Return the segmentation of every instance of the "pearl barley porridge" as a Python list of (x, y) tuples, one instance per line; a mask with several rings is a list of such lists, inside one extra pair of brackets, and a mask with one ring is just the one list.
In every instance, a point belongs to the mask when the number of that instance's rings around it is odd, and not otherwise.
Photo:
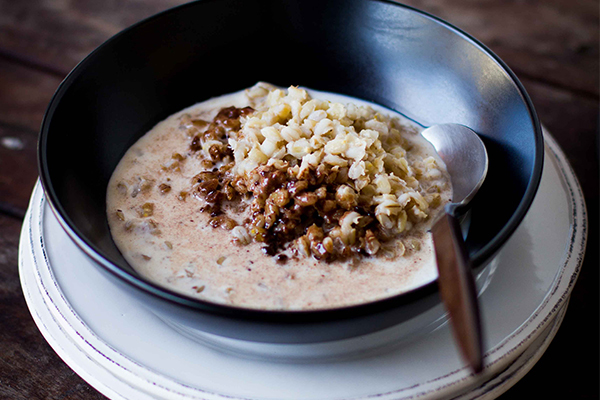
[(209, 301), (250, 308), (295, 310), (330, 308), (366, 302), (394, 295), (434, 279), (436, 274), (430, 235), (431, 220), (450, 199), (451, 189), (447, 172), (431, 145), (420, 136), (418, 128), (382, 107), (347, 97), (293, 87), (285, 90), (260, 82), (252, 88), (199, 103), (165, 119), (136, 142), (123, 157), (110, 180), (107, 192), (107, 211), (112, 237), (127, 261), (142, 275), (164, 286)]

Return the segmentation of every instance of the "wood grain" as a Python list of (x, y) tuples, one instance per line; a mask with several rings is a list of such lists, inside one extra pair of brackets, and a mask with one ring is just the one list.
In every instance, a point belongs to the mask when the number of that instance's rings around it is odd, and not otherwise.
[[(599, 53), (599, 13), (597, 0), (456, 0), (451, 2), (435, 0), (407, 0), (403, 2), (447, 20), (481, 41), (504, 60), (524, 84), (542, 121), (563, 148), (581, 182), (588, 207), (589, 221), (589, 244), (579, 280), (574, 289), (564, 323), (544, 356), (522, 380), (500, 398), (509, 400), (533, 397), (540, 398), (598, 399), (599, 353), (598, 240), (599, 182), (598, 165)], [(104, 41), (122, 29), (142, 19), (183, 2), (179, 0), (77, 0), (30, 0), (26, 1), (0, 0), (0, 399), (97, 399), (104, 398), (69, 369), (52, 350), (36, 328), (22, 296), (17, 272), (17, 249), (20, 224), (36, 174), (35, 143), (41, 120), (50, 99), (61, 80), (78, 62)]]
[(0, 122), (21, 128), (28, 129), (34, 132), (38, 132), (45, 111), (51, 98), (61, 81), (58, 77), (44, 73), (8, 60), (0, 58)]
[(450, 2), (443, 2), (435, 0), (409, 0), (404, 2), (429, 12), (444, 19), (470, 34), (490, 48), (520, 76), (585, 93), (597, 99), (599, 92), (599, 77), (597, 72), (599, 63), (598, 4), (597, 0), (578, 0), (575, 7), (572, 0), (527, 1), (463, 0)]
[[(577, 175), (585, 193), (589, 196), (589, 204), (590, 212), (597, 213), (598, 186), (599, 182), (598, 175), (598, 119), (599, 101), (582, 96), (562, 88), (558, 88), (527, 79), (522, 79), (524, 84), (531, 98), (537, 113), (542, 123), (548, 128), (567, 155), (578, 155), (568, 158)], [(596, 207), (592, 206), (596, 197)]]
[(19, 233), (21, 225), (21, 220), (0, 215), (0, 328), (0, 378), (0, 399), (54, 399), (91, 400), (104, 398), (64, 364), (41, 335), (30, 314), (24, 299), (19, 281), (17, 254)]
[(37, 134), (31, 131), (14, 127), (0, 123), (0, 172), (0, 211), (18, 217), (23, 217), (28, 204), (30, 195), (38, 175), (37, 171), (36, 152)]
[[(567, 156), (581, 184), (587, 206), (588, 222), (588, 244), (584, 263), (580, 271), (580, 275), (571, 295), (570, 304), (560, 329), (542, 358), (523, 379), (501, 397), (501, 400), (508, 400), (522, 397), (535, 387), (535, 398), (556, 399), (598, 399), (599, 394), (597, 385), (600, 368), (597, 357), (600, 352), (598, 318), (600, 314), (597, 285), (600, 280), (598, 265), (600, 265), (598, 246), (599, 196), (598, 119), (599, 102), (586, 96), (578, 95), (571, 91), (523, 78), (524, 84), (533, 102), (540, 119), (557, 141)], [(597, 361), (581, 364), (582, 355), (591, 355)], [(587, 382), (596, 382), (596, 388), (587, 387)]]
[[(447, 20), (484, 43), (494, 51), (520, 75), (544, 81), (559, 86), (578, 90), (597, 98), (599, 93), (599, 78), (597, 73), (599, 61), (598, 28), (598, 3), (594, 0), (578, 0), (575, 8), (571, 0), (532, 1), (460, 0), (445, 2), (434, 0), (408, 0), (403, 2)], [(26, 1), (0, 0), (0, 52), (63, 75), (71, 69), (92, 50), (117, 32), (144, 18), (184, 2), (179, 0), (121, 1), (99, 2), (92, 0), (83, 0), (75, 2), (62, 2), (47, 0), (30, 0)]]
[(185, 3), (181, 0), (109, 1), (100, 2), (93, 0), (69, 1), (35, 0), (22, 1), (0, 0), (0, 52), (15, 58), (21, 59), (48, 71), (57, 73), (64, 76), (80, 61), (94, 49), (106, 40), (123, 29), (145, 18), (177, 5)]
[(28, 203), (29, 194), (35, 182), (37, 175), (36, 144), (38, 131), (44, 114), (50, 100), (61, 80), (55, 76), (47, 73), (41, 72), (13, 61), (0, 58), (0, 210), (15, 216), (23, 216)]

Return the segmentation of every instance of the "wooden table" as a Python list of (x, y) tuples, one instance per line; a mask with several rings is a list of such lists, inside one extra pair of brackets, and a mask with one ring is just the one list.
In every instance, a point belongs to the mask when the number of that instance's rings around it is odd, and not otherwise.
[[(559, 142), (575, 169), (584, 191), (589, 213), (589, 243), (585, 260), (562, 326), (544, 356), (522, 380), (501, 397), (506, 399), (525, 398), (599, 399), (599, 318), (598, 202), (599, 180), (598, 147), (599, 96), (599, 8), (597, 0), (531, 0), (527, 1), (461, 0), (443, 2), (436, 0), (409, 0), (409, 4), (445, 19), (476, 37), (498, 54), (523, 82), (534, 103), (541, 120)], [(38, 131), (43, 114), (52, 95), (64, 76), (85, 56), (113, 34), (143, 18), (181, 3), (177, 0), (116, 1), (0, 0), (0, 399), (99, 399), (103, 397), (80, 378), (55, 354), (39, 332), (28, 311), (19, 284), (17, 254), (19, 232), (30, 194), (37, 175), (35, 150)]]

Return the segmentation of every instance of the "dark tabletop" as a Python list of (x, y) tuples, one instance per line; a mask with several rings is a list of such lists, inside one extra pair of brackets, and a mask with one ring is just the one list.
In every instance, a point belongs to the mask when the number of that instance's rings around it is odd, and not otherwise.
[[(599, 186), (598, 141), (599, 106), (599, 5), (597, 0), (411, 0), (406, 3), (445, 19), (479, 39), (503, 59), (522, 81), (532, 99), (541, 120), (561, 146), (575, 170), (583, 189), (588, 208), (589, 230), (587, 253), (562, 326), (545, 354), (525, 377), (503, 395), (502, 399), (538, 398), (543, 399), (598, 399), (600, 382), (599, 359), (599, 262), (598, 258)], [(177, 0), (84, 0), (74, 1), (52, 0), (0, 0), (0, 399), (98, 399), (105, 398), (80, 378), (58, 357), (40, 334), (29, 313), (19, 284), (17, 252), (19, 232), (30, 194), (37, 177), (35, 150), (38, 131), (44, 111), (53, 93), (65, 75), (85, 56), (110, 36), (141, 19), (181, 3)]]

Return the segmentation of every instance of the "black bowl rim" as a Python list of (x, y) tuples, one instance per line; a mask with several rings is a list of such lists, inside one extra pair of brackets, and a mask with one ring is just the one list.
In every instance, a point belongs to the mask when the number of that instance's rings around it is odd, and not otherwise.
[[(112, 275), (146, 293), (177, 305), (224, 317), (265, 322), (291, 323), (322, 322), (356, 317), (385, 311), (414, 302), (437, 291), (437, 280), (403, 293), (383, 299), (355, 305), (327, 309), (305, 310), (270, 310), (246, 308), (210, 302), (190, 297), (157, 285), (125, 271), (102, 254), (100, 250), (83, 235), (66, 213), (60, 202), (50, 179), (46, 155), (47, 141), (50, 122), (54, 112), (63, 95), (70, 85), (80, 74), (87, 64), (91, 63), (100, 50), (140, 26), (184, 8), (193, 6), (199, 2), (206, 3), (219, 0), (200, 0), (171, 8), (144, 19), (121, 31), (105, 41), (75, 66), (58, 87), (51, 100), (42, 121), (37, 150), (38, 168), (43, 189), (50, 206), (62, 227), (78, 247), (88, 256)], [(532, 177), (519, 204), (511, 217), (493, 239), (475, 254), (471, 261), (473, 267), (482, 266), (502, 247), (524, 218), (535, 196), (541, 179), (544, 151), (542, 129), (531, 100), (524, 87), (509, 67), (485, 45), (467, 33), (442, 19), (419, 9), (390, 0), (368, 0), (374, 2), (387, 4), (408, 9), (443, 26), (477, 47), (495, 61), (510, 78), (517, 88), (528, 110), (534, 128), (535, 140), (535, 153)]]

